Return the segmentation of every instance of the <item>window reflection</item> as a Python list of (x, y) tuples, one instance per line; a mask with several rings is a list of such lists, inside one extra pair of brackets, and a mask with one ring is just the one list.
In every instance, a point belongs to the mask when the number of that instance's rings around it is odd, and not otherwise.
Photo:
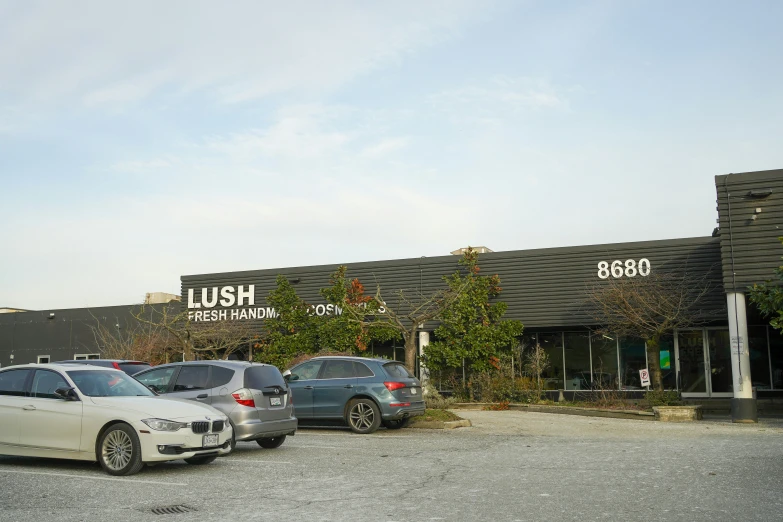
[(645, 344), (643, 340), (636, 338), (621, 338), (619, 354), (620, 356), (620, 366), (621, 388), (625, 390), (637, 390), (642, 389), (639, 374), (639, 370), (647, 368)]
[(772, 376), (774, 389), (783, 389), (783, 334), (777, 330), (769, 328), (769, 341), (770, 355), (772, 366)]
[(554, 390), (563, 389), (563, 361), (562, 338), (562, 333), (559, 332), (555, 333), (538, 333), (538, 342), (543, 350), (547, 353), (549, 360), (549, 366), (542, 374), (545, 389)]
[(592, 362), (593, 376), (593, 387), (600, 389), (617, 389), (618, 385), (617, 372), (617, 361), (618, 357), (617, 348), (617, 341), (613, 338), (603, 335), (593, 335), (591, 341)]
[(589, 333), (585, 332), (564, 332), (564, 339), (565, 365), (565, 390), (588, 390), (592, 388), (592, 381), (590, 363), (590, 346)]
[(760, 390), (770, 390), (770, 364), (767, 342), (767, 326), (749, 326), (748, 329), (750, 361), (752, 386)]

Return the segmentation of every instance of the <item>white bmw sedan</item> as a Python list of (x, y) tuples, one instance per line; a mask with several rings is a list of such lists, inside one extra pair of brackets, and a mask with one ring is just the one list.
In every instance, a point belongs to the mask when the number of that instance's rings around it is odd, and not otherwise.
[(0, 454), (7, 455), (58, 458), (98, 461), (105, 471), (112, 475), (128, 475), (138, 472), (145, 463), (182, 459), (191, 464), (206, 464), (231, 451), (232, 428), (225, 415), (210, 406), (190, 401), (158, 397), (138, 381), (119, 370), (83, 365), (31, 364), (0, 369)]

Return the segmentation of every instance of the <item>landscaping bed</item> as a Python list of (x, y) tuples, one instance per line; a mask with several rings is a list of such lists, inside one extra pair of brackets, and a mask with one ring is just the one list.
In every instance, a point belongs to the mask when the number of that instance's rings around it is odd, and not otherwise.
[(443, 409), (427, 409), (423, 415), (412, 418), (408, 426), (410, 428), (439, 429), (451, 429), (459, 427), (467, 427), (471, 426), (471, 422), (450, 411)]

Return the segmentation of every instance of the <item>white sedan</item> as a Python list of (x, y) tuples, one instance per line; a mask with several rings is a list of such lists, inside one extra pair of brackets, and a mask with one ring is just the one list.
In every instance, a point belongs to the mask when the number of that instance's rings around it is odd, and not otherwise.
[(210, 406), (190, 401), (158, 397), (143, 385), (120, 370), (83, 365), (31, 364), (0, 369), (0, 454), (7, 455), (58, 458), (98, 461), (106, 472), (112, 475), (129, 475), (137, 472), (147, 463), (182, 459), (191, 464), (206, 464), (231, 451), (232, 427), (226, 416)]

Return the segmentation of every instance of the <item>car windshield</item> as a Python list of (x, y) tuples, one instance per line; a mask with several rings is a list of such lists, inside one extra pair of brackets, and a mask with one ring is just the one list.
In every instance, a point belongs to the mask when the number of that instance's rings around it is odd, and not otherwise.
[(117, 397), (140, 396), (154, 396), (155, 394), (143, 385), (123, 372), (112, 370), (75, 370), (67, 372), (82, 394), (91, 397)]

